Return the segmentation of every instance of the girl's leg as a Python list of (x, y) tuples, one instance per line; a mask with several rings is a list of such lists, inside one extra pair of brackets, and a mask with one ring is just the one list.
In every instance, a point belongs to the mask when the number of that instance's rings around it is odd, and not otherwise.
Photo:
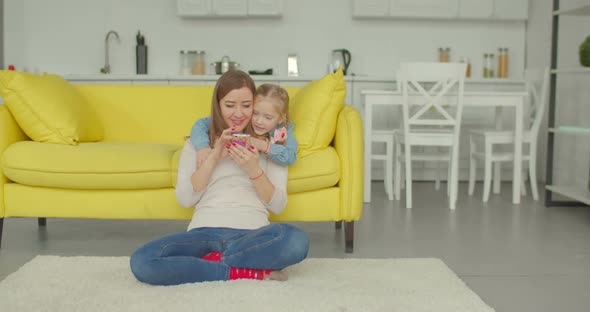
[(232, 267), (273, 270), (279, 270), (302, 261), (307, 255), (309, 245), (309, 241), (307, 235), (303, 231), (296, 227), (288, 224), (278, 223), (265, 226), (259, 229), (248, 231), (248, 233), (235, 239), (226, 242), (228, 247), (223, 251), (222, 262)]
[(230, 268), (226, 264), (200, 259), (209, 252), (222, 250), (223, 237), (228, 229), (199, 228), (187, 232), (170, 235), (148, 243), (137, 250), (131, 257), (130, 262), (131, 270), (138, 280), (147, 283), (157, 285), (173, 285), (205, 281), (228, 280)]

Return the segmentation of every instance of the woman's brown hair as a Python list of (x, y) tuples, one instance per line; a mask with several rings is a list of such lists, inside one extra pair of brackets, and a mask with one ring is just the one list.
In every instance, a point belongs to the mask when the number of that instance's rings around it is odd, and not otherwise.
[[(242, 71), (236, 70), (230, 70), (223, 74), (218, 80), (213, 93), (211, 111), (211, 118), (209, 132), (210, 145), (213, 149), (216, 139), (220, 136), (224, 129), (229, 127), (224, 120), (221, 113), (220, 100), (226, 96), (229, 92), (246, 87), (251, 91), (253, 96), (256, 92), (255, 83), (249, 75)], [(248, 130), (250, 127), (246, 127)]]

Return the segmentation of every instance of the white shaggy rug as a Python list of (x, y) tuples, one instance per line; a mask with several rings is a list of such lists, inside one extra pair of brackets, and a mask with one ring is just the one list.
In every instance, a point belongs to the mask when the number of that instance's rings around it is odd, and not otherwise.
[(38, 256), (0, 282), (0, 311), (125, 311), (129, 312), (168, 311), (317, 311), (325, 312), (334, 311), (449, 311), (456, 312), (493, 311), (452, 272), (443, 262), (437, 259), (309, 259), (288, 269), (289, 280), (285, 282), (243, 280), (228, 282), (213, 282), (171, 286), (151, 286), (138, 282), (129, 271), (129, 257), (74, 257)]

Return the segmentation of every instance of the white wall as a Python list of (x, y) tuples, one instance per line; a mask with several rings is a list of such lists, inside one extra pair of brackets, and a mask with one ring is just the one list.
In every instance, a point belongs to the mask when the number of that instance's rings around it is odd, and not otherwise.
[(135, 72), (134, 58), (135, 35), (138, 29), (145, 34), (149, 50), (149, 73), (154, 74), (174, 74), (178, 72), (179, 49), (202, 49), (207, 51), (207, 62), (217, 61), (225, 54), (241, 63), (244, 69), (265, 69), (271, 67), (281, 75), (285, 75), (287, 53), (299, 54), (300, 72), (304, 75), (320, 75), (326, 72), (331, 50), (337, 48), (348, 48), (352, 53), (351, 73), (390, 77), (401, 61), (414, 60), (436, 60), (438, 46), (452, 47), (452, 58), (456, 60), (461, 56), (471, 57), (473, 65), (473, 77), (480, 77), (483, 52), (496, 52), (499, 46), (511, 48), (511, 76), (518, 78), (522, 77), (525, 55), (525, 22), (444, 21), (412, 20), (353, 20), (351, 16), (351, 0), (300, 0), (283, 0), (283, 17), (279, 19), (182, 19), (175, 15), (175, 0), (5, 0), (5, 64), (14, 64), (21, 69), (24, 65), (30, 70), (37, 69), (64, 74), (96, 74), (104, 64), (104, 36), (108, 30), (115, 29), (121, 36), (121, 44), (111, 44), (111, 65), (113, 74), (131, 74)]

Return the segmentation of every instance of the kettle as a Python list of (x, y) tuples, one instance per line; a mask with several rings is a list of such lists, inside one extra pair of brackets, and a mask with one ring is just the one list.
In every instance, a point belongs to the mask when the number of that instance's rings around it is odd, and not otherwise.
[(347, 71), (351, 62), (351, 53), (346, 49), (336, 49), (332, 51), (332, 67), (334, 71), (338, 69), (339, 66), (342, 66), (344, 75), (347, 75)]

